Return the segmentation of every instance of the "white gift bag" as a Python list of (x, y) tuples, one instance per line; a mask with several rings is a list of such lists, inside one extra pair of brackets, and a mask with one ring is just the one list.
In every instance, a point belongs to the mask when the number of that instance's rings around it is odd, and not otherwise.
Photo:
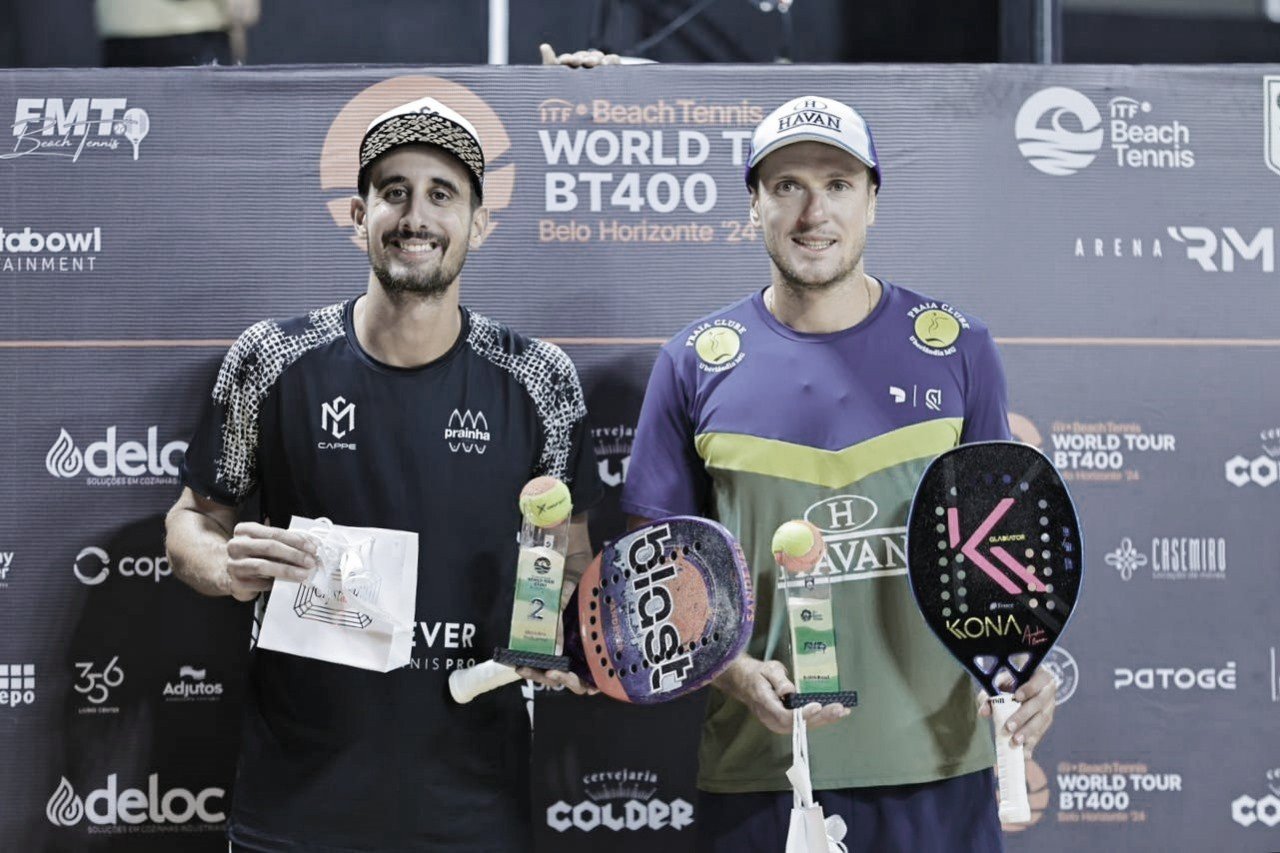
[(399, 530), (338, 526), (325, 519), (315, 520), (294, 516), (289, 529), (303, 531), (314, 537), (319, 547), (319, 566), (305, 583), (275, 579), (258, 636), (258, 647), (381, 672), (405, 666), (410, 661), (418, 569), (418, 534)]
[(791, 813), (785, 853), (848, 853), (843, 841), (848, 828), (838, 814), (825, 819), (821, 806), (814, 802), (808, 755), (807, 726), (801, 711), (797, 708), (793, 713), (793, 764), (786, 774), (793, 787), (793, 807)]

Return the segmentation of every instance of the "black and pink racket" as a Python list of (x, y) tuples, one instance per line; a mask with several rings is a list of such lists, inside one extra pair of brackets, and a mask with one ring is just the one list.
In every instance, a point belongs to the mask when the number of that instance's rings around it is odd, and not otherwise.
[(1047, 457), (1029, 445), (1003, 441), (961, 445), (940, 455), (927, 468), (916, 491), (908, 522), (908, 573), (916, 601), (930, 629), (991, 696), (996, 735), (1001, 821), (1020, 824), (1030, 821), (1022, 745), (1013, 745), (1003, 725), (1018, 707), (1011, 694), (1029, 679), (1062, 632), (1075, 608), (1083, 573), (1082, 541), (1076, 510), (1064, 482)]
[[(572, 671), (610, 697), (633, 704), (652, 704), (677, 699), (706, 685), (743, 651), (752, 631), (755, 605), (749, 569), (738, 542), (721, 524), (702, 518), (679, 516), (651, 522), (606, 545), (584, 573), (564, 612), (564, 650)], [(450, 690), (456, 701), (466, 703), (479, 694), (519, 679), (512, 667), (495, 661), (487, 661), (450, 676)]]

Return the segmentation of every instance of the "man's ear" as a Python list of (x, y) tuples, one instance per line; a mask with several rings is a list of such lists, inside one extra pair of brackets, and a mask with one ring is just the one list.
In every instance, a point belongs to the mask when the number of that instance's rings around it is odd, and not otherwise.
[(471, 229), (468, 242), (469, 249), (477, 249), (482, 245), (488, 233), (490, 220), (489, 212), (487, 207), (479, 206), (472, 213)]
[(364, 198), (358, 195), (351, 197), (350, 210), (350, 216), (355, 228), (356, 235), (362, 239), (367, 239), (367, 228), (365, 219), (367, 210)]
[(874, 225), (875, 221), (878, 199), (878, 189), (873, 186), (870, 195), (868, 202), (867, 211), (866, 222), (868, 226)]
[(752, 226), (759, 228), (760, 220), (758, 208), (759, 196), (757, 191), (754, 187), (750, 190), (749, 217)]

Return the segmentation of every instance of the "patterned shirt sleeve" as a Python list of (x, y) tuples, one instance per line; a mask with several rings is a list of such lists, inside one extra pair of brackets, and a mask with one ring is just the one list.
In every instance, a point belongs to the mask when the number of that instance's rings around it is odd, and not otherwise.
[(1009, 440), (1011, 436), (1008, 423), (1006, 380), (1001, 358), (989, 331), (984, 329), (980, 345), (976, 347), (967, 363), (967, 382), (964, 418), (961, 443), (1001, 440)]
[(709, 485), (706, 471), (694, 448), (693, 422), (689, 398), (678, 374), (677, 364), (664, 347), (659, 353), (649, 380), (638, 423), (630, 463), (621, 501), (622, 509), (629, 514), (652, 519), (681, 514), (700, 514), (704, 512)]

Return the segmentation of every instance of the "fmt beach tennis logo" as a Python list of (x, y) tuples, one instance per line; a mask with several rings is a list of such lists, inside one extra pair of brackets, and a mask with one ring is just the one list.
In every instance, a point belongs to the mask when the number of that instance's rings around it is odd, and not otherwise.
[(1112, 149), (1113, 157), (1104, 158), (1120, 169), (1188, 169), (1196, 166), (1190, 130), (1182, 121), (1151, 121), (1161, 117), (1152, 102), (1118, 95), (1105, 102), (1107, 122), (1095, 102), (1079, 91), (1066, 87), (1050, 87), (1035, 93), (1024, 102), (1015, 119), (1015, 132), (1020, 152), (1036, 170), (1055, 176), (1067, 176), (1077, 173), (1093, 164), (1106, 144)]
[(355, 244), (363, 249), (366, 242), (355, 235), (350, 214), (350, 198), (357, 193), (358, 151), (360, 142), (369, 123), (382, 114), (402, 104), (428, 96), (437, 99), (466, 118), (479, 132), (485, 156), (484, 205), (491, 213), (487, 234), (493, 232), (501, 217), (495, 215), (510, 205), (514, 189), (516, 164), (502, 162), (511, 147), (511, 140), (499, 116), (486, 102), (464, 86), (441, 78), (422, 76), (406, 76), (385, 80), (365, 89), (346, 104), (335, 118), (324, 141), (319, 167), (321, 187), (327, 200), (326, 204), (333, 222), (347, 233)]
[(150, 132), (150, 119), (146, 110), (129, 104), (125, 97), (86, 97), (67, 99), (59, 97), (19, 97), (16, 103), (11, 129), (14, 142), (12, 149), (0, 154), (0, 159), (13, 159), (28, 156), (48, 156), (66, 158), (77, 163), (83, 155), (94, 153), (128, 151), (135, 161), (139, 159), (141, 143)]

